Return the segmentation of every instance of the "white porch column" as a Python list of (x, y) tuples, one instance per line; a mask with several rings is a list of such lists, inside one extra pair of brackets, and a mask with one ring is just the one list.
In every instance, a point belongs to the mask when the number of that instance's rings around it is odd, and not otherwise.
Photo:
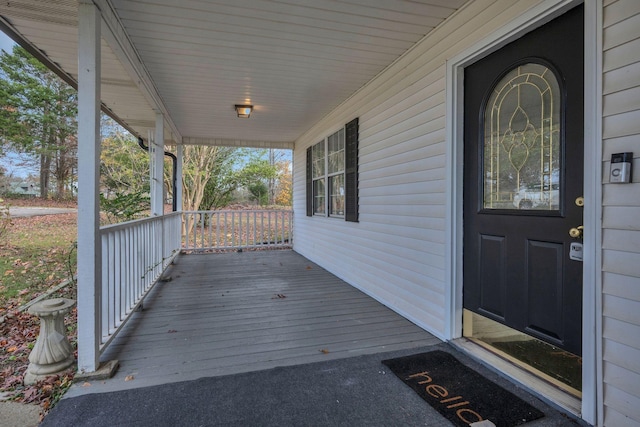
[(99, 225), (99, 181), (100, 159), (100, 91), (101, 69), (100, 57), (101, 21), (100, 12), (91, 1), (81, 0), (78, 5), (78, 197), (78, 249), (77, 254), (78, 274), (78, 371), (83, 372), (93, 372), (98, 369), (99, 363), (101, 300), (101, 283), (102, 271), (101, 245)]
[(183, 155), (184, 157), (183, 145), (179, 144), (177, 147), (176, 158), (177, 156), (176, 175), (176, 187), (174, 190), (174, 196), (177, 202), (176, 207), (177, 211), (183, 211), (183, 183), (182, 179), (183, 171)]
[(150, 149), (151, 171), (151, 216), (161, 216), (164, 212), (164, 178), (163, 174), (164, 164), (164, 116), (160, 113), (156, 113), (156, 123), (155, 132), (153, 140), (149, 145)]

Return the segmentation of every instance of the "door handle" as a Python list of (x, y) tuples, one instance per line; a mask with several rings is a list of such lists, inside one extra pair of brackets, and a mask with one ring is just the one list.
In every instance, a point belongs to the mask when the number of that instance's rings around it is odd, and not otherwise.
[(583, 236), (583, 228), (584, 228), (581, 224), (580, 226), (572, 228), (569, 231), (569, 235), (573, 238), (582, 238)]

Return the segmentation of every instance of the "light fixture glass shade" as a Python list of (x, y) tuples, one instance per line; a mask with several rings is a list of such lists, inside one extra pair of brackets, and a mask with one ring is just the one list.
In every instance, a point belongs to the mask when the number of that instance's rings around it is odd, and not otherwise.
[(235, 105), (236, 113), (237, 111), (237, 116), (240, 118), (249, 118), (251, 113), (253, 109), (253, 105)]

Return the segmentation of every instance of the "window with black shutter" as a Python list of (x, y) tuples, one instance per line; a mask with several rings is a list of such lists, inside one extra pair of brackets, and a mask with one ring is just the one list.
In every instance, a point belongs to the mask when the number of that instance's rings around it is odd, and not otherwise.
[(306, 216), (326, 216), (343, 218), (347, 221), (358, 222), (358, 119), (356, 118), (343, 128), (307, 149), (306, 158)]

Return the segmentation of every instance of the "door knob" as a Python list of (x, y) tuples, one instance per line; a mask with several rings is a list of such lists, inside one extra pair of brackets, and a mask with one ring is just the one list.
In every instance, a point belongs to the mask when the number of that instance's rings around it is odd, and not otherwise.
[(581, 225), (582, 226), (575, 227), (570, 229), (569, 231), (569, 235), (573, 238), (582, 238), (583, 236), (583, 228), (585, 228)]
[(584, 205), (584, 197), (581, 196), (577, 198), (576, 197), (575, 202), (576, 206), (581, 207), (585, 206)]

